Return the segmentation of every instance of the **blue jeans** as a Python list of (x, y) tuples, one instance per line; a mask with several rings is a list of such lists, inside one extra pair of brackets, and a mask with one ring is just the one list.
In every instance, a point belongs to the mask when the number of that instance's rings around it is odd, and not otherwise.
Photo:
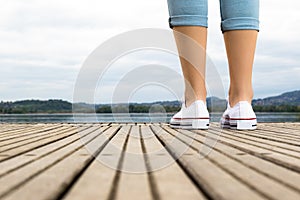
[[(221, 22), (221, 29), (223, 32), (231, 30), (259, 30), (259, 0), (220, 0)], [(170, 14), (169, 24), (172, 29), (175, 26), (200, 26), (207, 27), (208, 13), (208, 0), (168, 0), (169, 16)]]

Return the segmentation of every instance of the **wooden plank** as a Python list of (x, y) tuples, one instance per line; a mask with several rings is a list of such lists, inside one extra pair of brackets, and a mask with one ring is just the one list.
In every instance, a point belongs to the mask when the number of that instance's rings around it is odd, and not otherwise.
[(275, 135), (269, 135), (263, 134), (267, 132), (266, 131), (258, 129), (259, 130), (249, 131), (233, 131), (236, 132), (241, 133), (243, 135), (252, 136), (257, 138), (261, 138), (272, 141), (276, 141), (282, 143), (289, 144), (295, 146), (300, 146), (300, 140), (296, 138), (292, 138), (280, 137), (279, 136), (275, 137)]
[[(91, 123), (66, 123), (62, 124), (55, 123), (51, 124), (0, 124), (0, 130), (7, 130), (7, 135), (0, 136), (0, 146), (7, 147), (19, 144), (16, 148), (0, 153), (0, 199), (36, 199), (118, 199), (139, 198), (145, 195), (147, 199), (278, 199), (299, 199), (300, 195), (299, 150), (298, 141), (300, 134), (300, 124), (289, 123), (271, 124), (260, 124), (259, 129), (251, 132), (225, 130), (219, 139), (218, 135), (220, 130), (217, 123), (212, 123), (211, 129), (204, 131), (173, 130), (169, 128), (168, 124), (126, 123), (107, 123), (103, 124)], [(95, 152), (97, 158), (107, 159), (113, 162), (119, 169), (135, 171), (143, 170), (148, 172), (133, 174), (115, 170), (94, 159), (82, 144), (85, 140), (81, 140), (79, 136), (83, 134), (90, 140), (89, 144), (95, 144), (99, 151)], [(200, 159), (198, 152), (200, 145), (207, 144), (207, 139), (220, 141), (214, 146), (214, 150), (206, 159)], [(30, 143), (28, 142), (44, 134), (39, 131), (56, 127), (75, 127), (61, 131), (55, 136)], [(172, 164), (166, 164), (167, 160), (174, 161), (173, 157), (179, 156), (183, 148), (188, 148), (177, 161)], [(97, 140), (97, 136), (106, 128), (110, 128), (104, 134), (107, 140)], [(133, 159), (124, 151), (141, 155)], [(117, 134), (113, 133), (113, 129), (120, 126), (124, 126)], [(129, 137), (128, 132), (130, 126), (134, 126)], [(116, 151), (112, 146), (119, 147), (122, 151)], [(190, 147), (186, 145), (194, 140)], [(164, 129), (160, 133), (161, 125)], [(79, 129), (81, 134), (76, 134)], [(121, 130), (127, 130), (123, 134)], [(161, 169), (156, 170), (160, 165)]]
[(188, 199), (190, 200), (195, 199), (199, 200), (206, 199), (205, 195), (200, 191), (184, 172), (177, 163), (158, 140), (148, 125), (142, 125), (141, 128), (142, 139), (142, 143), (145, 149), (144, 155), (146, 155), (146, 163), (148, 163), (149, 176), (153, 179), (152, 181), (151, 187), (156, 187), (157, 191), (156, 197), (155, 199), (167, 200), (168, 199)]
[[(201, 145), (206, 145), (215, 150), (220, 152), (229, 157), (242, 163), (248, 167), (256, 171), (285, 185), (298, 192), (300, 192), (300, 174), (282, 167), (277, 165), (273, 163), (249, 154), (245, 152), (232, 147), (222, 143), (218, 142), (216, 144), (207, 142), (207, 139), (217, 140), (214, 134), (210, 135), (205, 134), (197, 134), (193, 136), (195, 140), (201, 143)], [(187, 136), (191, 135), (189, 131), (180, 131)]]
[[(275, 128), (274, 130), (266, 128), (265, 127), (266, 126), (261, 125), (262, 127), (259, 129), (252, 131), (233, 131), (231, 132), (236, 132), (245, 135), (261, 137), (265, 137), (265, 139), (275, 140), (279, 140), (279, 142), (286, 143), (293, 143), (295, 140), (295, 146), (299, 146), (300, 140), (300, 134), (289, 135), (290, 131), (291, 130), (287, 130), (284, 132), (278, 132)], [(215, 126), (212, 128), (220, 128)]]
[[(252, 137), (251, 134), (244, 133), (240, 131), (237, 132), (235, 131), (222, 130), (222, 133), (225, 137), (237, 140), (238, 141), (243, 141), (249, 144), (255, 144), (256, 146), (271, 150), (277, 152), (285, 154), (296, 158), (300, 158), (300, 146), (296, 146), (288, 144), (281, 142), (265, 139), (264, 138)], [(209, 130), (213, 130), (217, 132), (221, 130), (213, 128)]]
[[(200, 159), (198, 153), (190, 148), (188, 148), (186, 152), (178, 159), (179, 163), (187, 170), (190, 175), (194, 177), (195, 181), (200, 185), (210, 198), (223, 200), (224, 199), (247, 199), (251, 200), (256, 199), (266, 199), (231, 175), (224, 171), (224, 170), (207, 159)], [(163, 134), (158, 134), (158, 131), (161, 131), (161, 128), (155, 126), (151, 126), (153, 130), (158, 136), (171, 153), (175, 155), (177, 154), (182, 145), (187, 146), (175, 137), (175, 138), (165, 131)]]
[[(18, 147), (12, 148), (10, 148), (5, 151), (0, 153), (0, 157), (0, 161), (2, 161), (10, 159), (15, 156), (26, 153), (32, 150), (39, 148), (57, 141), (70, 136), (71, 135), (77, 134), (77, 132), (81, 130), (86, 129), (86, 127), (78, 128), (77, 128), (74, 127), (69, 130), (65, 130), (60, 132), (58, 132), (54, 135), (49, 137), (47, 137), (42, 140), (35, 140), (30, 143), (26, 143), (26, 145), (18, 145)], [(6, 156), (1, 157), (1, 155), (8, 155)]]
[[(11, 140), (9, 139), (18, 138), (22, 138), (22, 137), (30, 135), (47, 131), (50, 131), (57, 128), (62, 127), (64, 127), (61, 125), (57, 125), (55, 126), (37, 126), (31, 129), (19, 129), (12, 133), (5, 135), (4, 135), (0, 137), (0, 141)], [(66, 126), (66, 125), (64, 126), (65, 128)]]
[[(9, 185), (14, 187), (7, 190), (0, 197), (4, 199), (28, 199), (32, 198), (32, 194), (34, 194), (36, 199), (54, 199), (59, 198), (69, 186), (94, 158), (93, 154), (97, 152), (88, 152), (84, 145), (80, 142), (71, 144), (67, 147), (33, 163), (25, 167), (20, 170), (16, 171), (1, 179), (0, 180), (0, 190), (4, 191), (1, 183), (9, 182)], [(110, 138), (119, 130), (119, 126), (115, 126), (103, 132), (99, 129), (88, 136), (89, 139), (86, 144), (98, 146), (98, 150), (102, 149)], [(22, 180), (20, 180), (20, 174), (22, 174)], [(14, 185), (11, 185), (13, 181)], [(5, 188), (8, 188), (6, 184)]]
[(249, 132), (252, 133), (254, 133), (258, 135), (269, 136), (272, 138), (276, 139), (277, 138), (286, 139), (288, 140), (295, 139), (298, 141), (300, 140), (300, 136), (299, 131), (295, 130), (287, 129), (282, 130), (278, 128), (274, 127), (270, 127), (265, 124), (260, 124), (259, 128), (254, 131)]
[(274, 134), (275, 132), (275, 134), (291, 138), (297, 138), (299, 139), (300, 137), (299, 130), (295, 129), (290, 129), (277, 127), (271, 126), (268, 124), (261, 124), (260, 126), (262, 131), (268, 132), (267, 131), (271, 133), (269, 134)]
[[(30, 123), (32, 124), (10, 124), (10, 128), (9, 129), (11, 130), (7, 130), (7, 133), (12, 133), (18, 131), (20, 131), (28, 129), (32, 129), (38, 127), (42, 128), (46, 127), (50, 127), (54, 125), (52, 124), (34, 124)], [(6, 134), (6, 132), (2, 133), (5, 134)]]
[(29, 125), (25, 126), (25, 125), (22, 126), (18, 125), (20, 126), (14, 125), (2, 125), (0, 131), (1, 129), (0, 133), (0, 137), (7, 135), (12, 134), (16, 132), (19, 132), (23, 130), (27, 131), (28, 130), (32, 130), (37, 126), (36, 125), (31, 125), (33, 124)]
[(295, 132), (300, 130), (300, 124), (298, 123), (264, 123), (263, 125), (271, 127), (282, 130), (284, 131), (289, 130), (289, 132)]
[(20, 154), (19, 156), (13, 157), (13, 158), (0, 163), (0, 177), (1, 177), (8, 174), (9, 173), (27, 165), (37, 160), (50, 155), (52, 153), (73, 143), (76, 141), (80, 140), (81, 137), (84, 137), (99, 128), (99, 127), (90, 126), (88, 129), (82, 130), (80, 136), (78, 135), (80, 134), (74, 134), (50, 144), (41, 147), (37, 149), (34, 149), (24, 154)]
[[(79, 141), (76, 142), (71, 144), (51, 154), (48, 155), (50, 156), (43, 157), (27, 165), (20, 169), (7, 174), (6, 176), (0, 178), (0, 196), (4, 194), (9, 192), (11, 187), (12, 188), (17, 187), (18, 184), (23, 181), (24, 183), (28, 178), (28, 180), (38, 172), (41, 171), (41, 172), (46, 169), (54, 163), (59, 161), (66, 157), (74, 151), (74, 149), (78, 148), (79, 147), (83, 144)], [(4, 184), (5, 180), (8, 184)]]
[[(107, 144), (103, 150), (98, 156), (96, 160), (92, 163), (86, 171), (73, 186), (63, 199), (66, 200), (71, 200), (94, 199), (108, 199), (115, 195), (115, 191), (117, 190), (120, 172), (113, 167), (118, 167), (122, 161), (120, 161), (122, 154), (125, 149), (125, 142), (129, 135), (130, 126), (124, 124), (115, 137), (113, 137), (109, 144)], [(119, 151), (115, 148), (118, 147), (123, 150), (123, 151)]]
[[(293, 130), (289, 129), (280, 130), (279, 128), (275, 127), (270, 127), (268, 124), (264, 123), (260, 123), (258, 129), (251, 131), (236, 131), (242, 134), (244, 133), (253, 134), (261, 135), (265, 136), (269, 136), (274, 139), (278, 138), (285, 139), (292, 141), (292, 139), (297, 139), (297, 141), (300, 137), (300, 132), (298, 131)], [(219, 125), (219, 124), (212, 123), (210, 127), (213, 128), (220, 128)], [(295, 131), (295, 133), (292, 132)], [(233, 132), (235, 132), (234, 130)]]
[(150, 186), (148, 179), (148, 174), (144, 172), (148, 171), (147, 170), (143, 156), (138, 126), (133, 126), (131, 130), (127, 144), (126, 152), (124, 156), (124, 160), (122, 164), (122, 172), (121, 170), (118, 186), (116, 193), (115, 199), (140, 199), (141, 197), (146, 200), (153, 198), (151, 193)]
[(59, 127), (57, 128), (44, 131), (45, 130), (39, 131), (35, 131), (34, 133), (30, 132), (26, 134), (15, 138), (11, 138), (5, 139), (0, 141), (0, 152), (7, 150), (5, 149), (13, 148), (24, 145), (24, 144), (31, 143), (32, 141), (41, 139), (46, 138), (43, 136), (47, 136), (48, 137), (57, 133), (58, 132), (70, 129), (73, 127), (64, 126), (63, 127)]
[(290, 127), (290, 128), (279, 127), (270, 125), (267, 123), (261, 123), (260, 126), (259, 130), (261, 130), (267, 132), (271, 132), (269, 133), (274, 134), (287, 137), (294, 137), (298, 138), (300, 137), (299, 130), (297, 130), (297, 128)]
[[(288, 168), (297, 172), (300, 172), (300, 159), (290, 156), (287, 152), (287, 150), (282, 149), (274, 147), (273, 148), (269, 148), (262, 144), (257, 143), (243, 139), (241, 139), (234, 137), (225, 134), (226, 130), (222, 130), (223, 134), (222, 133), (219, 142), (221, 142), (227, 144), (251, 154), (270, 161), (277, 163), (277, 164)], [(217, 135), (219, 135), (221, 130), (216, 130), (212, 131)], [(194, 132), (200, 133), (201, 132), (197, 131)]]
[[(250, 168), (246, 165), (244, 165), (240, 162), (226, 155), (221, 151), (213, 150), (215, 151), (211, 151), (207, 158), (208, 159), (225, 170), (230, 174), (239, 179), (243, 182), (248, 185), (256, 191), (270, 199), (296, 199), (300, 196), (300, 192), (292, 190), (284, 185)], [(177, 137), (183, 141), (183, 142), (187, 140), (187, 137), (197, 137), (192, 134), (188, 131), (180, 131), (181, 133), (185, 132), (185, 134), (179, 134)], [(191, 144), (194, 150), (198, 150), (200, 145), (203, 144), (196, 140), (194, 141), (196, 142)], [(173, 130), (166, 128), (172, 135)]]
[[(6, 137), (11, 136), (22, 134), (24, 132), (28, 132), (40, 129), (41, 128), (40, 126), (29, 126), (25, 127), (16, 127), (12, 130), (7, 131), (5, 132), (1, 132), (0, 137), (1, 139)], [(42, 128), (46, 128), (44, 127), (42, 127)]]

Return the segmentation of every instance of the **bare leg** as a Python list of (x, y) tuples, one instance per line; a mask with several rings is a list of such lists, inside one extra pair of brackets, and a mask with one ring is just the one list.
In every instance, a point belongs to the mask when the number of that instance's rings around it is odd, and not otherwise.
[(230, 106), (233, 106), (240, 101), (247, 101), (251, 103), (253, 97), (252, 78), (252, 73), (256, 44), (258, 31), (254, 30), (237, 30), (235, 31), (228, 31), (224, 33), (224, 39), (226, 47), (227, 54), (229, 66), (230, 75), (230, 79), (229, 98)]
[[(207, 28), (198, 26), (178, 26), (174, 28), (174, 35), (176, 42), (180, 58), (181, 65), (183, 73), (185, 80), (185, 98), (186, 106), (188, 106), (192, 103), (197, 100), (201, 100), (206, 101), (205, 73), (206, 55), (207, 33)], [(178, 32), (184, 34), (192, 39), (198, 43), (202, 48), (197, 48), (196, 52), (189, 44), (184, 41)], [(197, 59), (195, 66), (194, 66), (185, 59), (184, 60), (183, 55), (189, 55), (189, 56)]]

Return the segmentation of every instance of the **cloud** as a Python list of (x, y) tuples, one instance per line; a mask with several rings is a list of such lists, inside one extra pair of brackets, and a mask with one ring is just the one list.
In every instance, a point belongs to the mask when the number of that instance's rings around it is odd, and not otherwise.
[[(108, 39), (122, 32), (140, 28), (159, 28), (168, 29), (168, 10), (166, 1), (156, 0), (149, 1), (131, 0), (126, 1), (116, 0), (107, 1), (91, 0), (84, 1), (80, 0), (42, 0), (12, 0), (3, 2), (0, 11), (0, 100), (9, 100), (35, 98), (47, 99), (52, 98), (62, 98), (71, 101), (76, 78), (82, 64), (88, 55), (99, 45)], [(261, 26), (254, 69), (254, 79), (255, 97), (263, 97), (277, 94), (299, 88), (300, 82), (299, 76), (300, 58), (300, 29), (298, 25), (300, 21), (300, 2), (293, 0), (263, 0), (261, 4)], [(180, 67), (178, 58), (157, 52), (145, 52), (135, 55), (129, 55), (119, 60), (106, 75), (103, 80), (103, 91), (109, 92), (127, 72), (141, 65), (154, 64), (166, 65), (180, 74)], [(220, 25), (220, 18), (218, 1), (209, 1), (209, 30), (208, 55), (218, 70), (226, 90), (229, 82), (226, 55)], [(154, 98), (148, 86), (143, 93), (140, 89), (140, 94), (134, 99), (149, 101)], [(156, 94), (156, 100), (168, 95), (162, 91)], [(109, 101), (109, 97), (101, 100), (102, 101)]]

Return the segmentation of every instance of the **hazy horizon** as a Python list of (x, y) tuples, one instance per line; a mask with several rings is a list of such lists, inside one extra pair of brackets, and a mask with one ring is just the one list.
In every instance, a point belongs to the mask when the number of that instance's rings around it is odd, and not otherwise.
[[(19, 99), (11, 101), (12, 102), (18, 101), (35, 100), (45, 101), (52, 100), (59, 100), (66, 101), (72, 103), (77, 103), (94, 104), (111, 104), (111, 102), (94, 102), (96, 103), (90, 102), (92, 103), (84, 102), (75, 102), (64, 99), (58, 98), (41, 99), (29, 98), (27, 99)], [(159, 102), (174, 101), (178, 101), (178, 99), (171, 99), (169, 100), (161, 100), (151, 101), (135, 102), (131, 101), (127, 102), (116, 102), (121, 104), (124, 103), (152, 103)], [(294, 90), (292, 91), (288, 91), (275, 95), (262, 97), (260, 98), (253, 98), (253, 100), (255, 100), (267, 98), (271, 97), (278, 96), (284, 93), (291, 92), (300, 91), (300, 90)], [(207, 96), (207, 98), (215, 97), (217, 96)], [(227, 99), (216, 97), (222, 100), (226, 100)], [(8, 101), (4, 101), (0, 99), (0, 101), (6, 102), (10, 102)]]

